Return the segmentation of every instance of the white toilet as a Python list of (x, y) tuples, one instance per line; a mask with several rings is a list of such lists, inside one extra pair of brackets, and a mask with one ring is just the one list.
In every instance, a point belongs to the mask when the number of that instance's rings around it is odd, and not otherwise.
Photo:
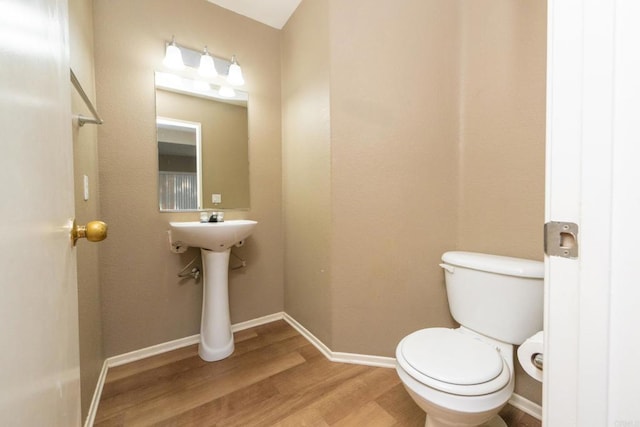
[(438, 328), (421, 329), (403, 338), (396, 348), (396, 370), (406, 389), (414, 400), (427, 414), (425, 427), (456, 426), (507, 426), (497, 414), (510, 398), (514, 389), (514, 345), (519, 345), (543, 327), (543, 289), (544, 263), (536, 261), (470, 252), (446, 252), (442, 258), (450, 310), (453, 317), (461, 325), (458, 329)]

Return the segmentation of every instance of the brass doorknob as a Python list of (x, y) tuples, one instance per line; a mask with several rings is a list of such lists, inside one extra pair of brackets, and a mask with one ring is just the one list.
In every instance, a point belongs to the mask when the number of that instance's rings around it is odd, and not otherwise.
[(77, 240), (81, 238), (85, 238), (89, 241), (94, 242), (98, 242), (104, 240), (107, 236), (107, 224), (101, 221), (91, 221), (85, 226), (77, 225), (75, 220), (74, 220), (71, 232), (71, 239), (75, 247)]

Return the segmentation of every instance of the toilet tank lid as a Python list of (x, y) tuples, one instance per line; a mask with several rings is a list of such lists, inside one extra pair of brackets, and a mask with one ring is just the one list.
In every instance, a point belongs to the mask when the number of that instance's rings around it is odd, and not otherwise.
[(540, 279), (544, 278), (544, 263), (540, 261), (510, 257), (472, 252), (453, 251), (442, 254), (442, 261), (449, 265), (478, 270), (488, 272), (514, 276)]

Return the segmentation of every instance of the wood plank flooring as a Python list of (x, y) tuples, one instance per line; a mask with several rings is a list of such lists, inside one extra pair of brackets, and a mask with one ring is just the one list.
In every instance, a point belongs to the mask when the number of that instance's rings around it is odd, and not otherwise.
[[(194, 345), (110, 369), (107, 375), (94, 426), (320, 426), (424, 426), (425, 415), (409, 397), (393, 369), (330, 362), (302, 336), (284, 321), (278, 321), (235, 333), (235, 351), (232, 356), (221, 361), (208, 363), (201, 360)], [(510, 427), (540, 427), (540, 422), (508, 405), (501, 413)]]

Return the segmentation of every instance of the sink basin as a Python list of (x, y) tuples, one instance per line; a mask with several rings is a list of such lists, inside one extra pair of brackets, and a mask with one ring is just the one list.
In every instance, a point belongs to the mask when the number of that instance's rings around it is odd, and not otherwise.
[(229, 220), (224, 222), (212, 223), (201, 223), (196, 221), (190, 222), (170, 222), (171, 239), (171, 243), (173, 247), (184, 246), (197, 247), (213, 251), (220, 252), (225, 251), (246, 238), (250, 235), (257, 223), (256, 221), (250, 220)]

